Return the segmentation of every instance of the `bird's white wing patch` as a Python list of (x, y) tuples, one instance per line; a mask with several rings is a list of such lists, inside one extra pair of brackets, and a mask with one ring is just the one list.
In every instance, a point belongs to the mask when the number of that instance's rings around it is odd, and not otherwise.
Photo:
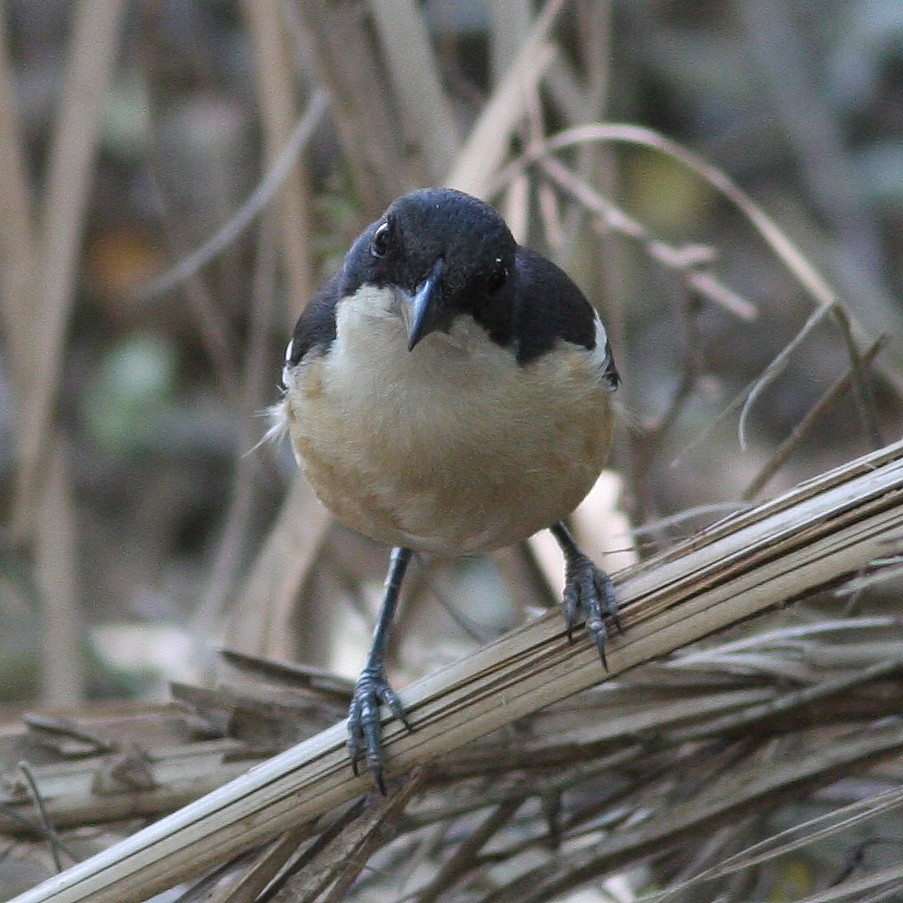
[(615, 368), (606, 330), (599, 316), (596, 312), (594, 316), (595, 336), (595, 345), (592, 352), (592, 356), (597, 368), (600, 379), (613, 391), (617, 388), (619, 377)]
[(607, 332), (598, 314), (594, 313), (595, 343), (594, 353), (601, 367), (607, 356), (607, 351), (608, 341)]

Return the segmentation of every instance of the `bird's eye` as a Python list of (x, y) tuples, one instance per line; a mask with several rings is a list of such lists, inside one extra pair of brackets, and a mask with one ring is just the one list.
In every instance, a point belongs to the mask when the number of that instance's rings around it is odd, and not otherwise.
[(374, 235), (370, 245), (370, 252), (373, 257), (382, 258), (388, 253), (391, 235), (390, 224), (387, 222), (379, 226)]
[(490, 294), (494, 294), (502, 288), (506, 282), (508, 277), (508, 269), (499, 262), (489, 275), (487, 279), (487, 289)]

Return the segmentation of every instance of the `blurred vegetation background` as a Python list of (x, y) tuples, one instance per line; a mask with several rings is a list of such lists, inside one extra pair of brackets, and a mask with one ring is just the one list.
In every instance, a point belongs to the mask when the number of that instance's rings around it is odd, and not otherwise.
[[(622, 424), (611, 464), (619, 479), (581, 513), (578, 525), (588, 546), (646, 554), (747, 501), (759, 500), (900, 435), (903, 220), (903, 6), (896, 0), (572, 0), (542, 4), (504, 0), (206, 0), (202, 2), (3, 0), (0, 4), (0, 425), (0, 703), (73, 706), (91, 698), (166, 697), (166, 680), (206, 680), (220, 645), (357, 673), (386, 564), (385, 551), (331, 523), (299, 482), (287, 448), (256, 447), (277, 392), (283, 351), (295, 319), (315, 286), (336, 269), (351, 239), (400, 192), (426, 184), (452, 184), (484, 196), (503, 211), (521, 241), (550, 253), (576, 279), (609, 322), (621, 375)], [(528, 606), (553, 603), (557, 589), (541, 542), (485, 560), (425, 564), (414, 572), (393, 650), (401, 683), (519, 622)], [(893, 584), (855, 598), (860, 610), (900, 615)], [(737, 186), (773, 219), (776, 230), (764, 238)], [(741, 444), (739, 405), (765, 373), (744, 416)]]
[[(510, 2), (150, 3), (5, 0), (0, 17), (0, 243), (4, 319), (0, 392), (0, 486), (5, 514), (1, 552), (2, 700), (68, 703), (87, 697), (160, 692), (161, 678), (203, 674), (218, 642), (355, 670), (335, 632), (368, 633), (359, 602), (378, 593), (383, 552), (327, 523), (300, 487), (291, 498), (293, 528), (278, 521), (294, 468), (285, 449), (253, 448), (266, 426), (260, 414), (276, 397), (282, 349), (310, 290), (336, 268), (351, 238), (403, 189), (451, 180), (487, 196), (507, 214), (520, 239), (555, 255), (607, 316), (623, 376), (624, 423), (612, 464), (623, 477), (621, 503), (635, 527), (658, 520), (640, 542), (662, 542), (700, 521), (663, 525), (659, 519), (697, 508), (704, 519), (736, 502), (813, 405), (849, 367), (848, 347), (833, 317), (820, 318), (752, 408), (741, 449), (733, 400), (769, 365), (819, 307), (737, 209), (703, 177), (654, 143), (588, 141), (557, 154), (567, 174), (536, 164), (504, 168), (565, 128), (609, 120), (645, 126), (698, 154), (752, 196), (824, 276), (852, 317), (859, 349), (887, 334), (867, 429), (852, 391), (837, 397), (758, 496), (861, 453), (899, 430), (901, 245), (903, 241), (903, 10), (898, 3), (575, 0), (552, 8)], [(517, 621), (519, 603), (538, 601), (515, 562), (503, 559), (426, 572), (423, 579), (481, 636)], [(180, 279), (153, 281), (185, 260), (242, 210), (247, 221)], [(627, 216), (595, 208), (572, 187), (576, 179)], [(293, 560), (275, 600), (260, 587)], [(497, 91), (512, 64), (522, 65), (506, 98)], [(281, 534), (301, 543), (295, 551), (272, 548)], [(261, 184), (266, 204), (247, 201)]]

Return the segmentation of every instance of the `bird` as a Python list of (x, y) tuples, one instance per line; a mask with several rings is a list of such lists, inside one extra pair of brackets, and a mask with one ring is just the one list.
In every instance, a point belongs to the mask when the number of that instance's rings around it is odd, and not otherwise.
[(485, 201), (450, 188), (425, 188), (399, 196), (351, 245), (339, 270), (314, 294), (299, 318), (285, 353), (280, 401), (271, 409), (273, 436), (288, 435), (298, 465), (317, 496), (342, 524), (392, 548), (383, 596), (366, 662), (354, 687), (348, 715), (348, 750), (355, 775), (363, 758), (378, 788), (385, 794), (381, 704), (412, 730), (405, 709), (386, 676), (386, 647), (405, 572), (414, 553), (430, 553), (450, 559), (513, 545), (548, 527), (565, 555), (565, 585), (561, 603), (569, 640), (582, 619), (606, 669), (607, 618), (620, 630), (613, 580), (580, 550), (565, 521), (593, 486), (608, 458), (613, 426), (612, 394), (620, 382), (606, 330), (597, 312), (568, 275), (545, 256), (518, 244), (501, 215)]

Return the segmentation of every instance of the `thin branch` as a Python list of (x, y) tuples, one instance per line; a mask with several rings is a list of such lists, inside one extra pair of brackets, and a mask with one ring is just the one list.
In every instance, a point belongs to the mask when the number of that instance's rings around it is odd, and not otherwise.
[[(693, 396), (700, 370), (700, 332), (698, 327), (699, 297), (695, 290), (688, 289), (681, 305), (682, 320), (684, 325), (679, 376), (670, 398), (657, 419), (645, 421), (640, 429), (629, 437), (634, 449), (633, 470), (637, 496), (636, 503), (637, 511), (642, 519), (648, 521), (650, 511), (653, 510), (651, 486), (651, 472), (653, 459), (658, 449)], [(661, 534), (659, 539), (666, 538)]]
[(297, 26), (293, 30), (301, 43), (304, 57), (312, 63), (318, 82), (330, 99), (330, 117), (342, 147), (343, 160), (350, 170), (360, 208), (368, 214), (374, 214), (385, 207), (391, 199), (418, 184), (404, 151), (402, 136), (395, 120), (392, 93), (386, 84), (369, 21), (362, 6), (356, 3), (324, 3), (316, 0), (282, 4), (286, 13)]
[(590, 141), (629, 143), (654, 149), (676, 159), (698, 174), (705, 181), (739, 208), (764, 240), (817, 302), (826, 305), (836, 301), (836, 295), (828, 284), (767, 214), (724, 173), (690, 150), (650, 129), (635, 125), (614, 123), (592, 123), (560, 132), (541, 145), (530, 149), (519, 165), (525, 165), (558, 151)]
[(287, 176), (291, 173), (301, 152), (312, 136), (326, 110), (327, 100), (325, 92), (318, 88), (313, 93), (304, 114), (293, 131), (290, 138), (261, 182), (236, 214), (206, 242), (178, 263), (173, 268), (154, 279), (140, 290), (138, 297), (142, 300), (164, 294), (196, 273), (228, 246), (252, 223), (271, 201)]
[(439, 870), (426, 887), (419, 891), (416, 897), (416, 903), (435, 903), (444, 892), (452, 887), (459, 879), (476, 865), (476, 857), (481, 850), (504, 825), (508, 823), (523, 802), (521, 798), (504, 802), (495, 807), (459, 846), (455, 852)]
[(554, 57), (554, 47), (548, 42), (548, 35), (563, 6), (563, 0), (551, 0), (546, 4), (517, 56), (483, 108), (446, 179), (447, 185), (481, 197), (490, 195), (489, 187), (499, 166), (507, 155), (512, 135), (528, 106), (537, 84)]
[[(896, 864), (887, 868), (879, 870), (861, 878), (847, 881), (842, 884), (800, 899), (797, 903), (877, 903), (881, 901), (899, 899), (899, 894), (903, 884), (903, 865)], [(873, 892), (867, 895), (868, 890)]]
[(241, 604), (236, 607), (226, 631), (225, 645), (244, 653), (264, 654), (265, 650), (279, 649), (286, 638), (286, 628), (300, 588), (313, 567), (332, 518), (300, 476), (293, 481), (272, 527), (249, 570), (239, 593)]
[(15, 523), (19, 535), (27, 535), (34, 516), (37, 487), (46, 452), (57, 388), (62, 372), (60, 361), (74, 293), (78, 254), (85, 223), (94, 157), (99, 141), (103, 102), (116, 58), (120, 27), (126, 6), (123, 0), (106, 0), (102, 3), (84, 2), (74, 5), (74, 26), (59, 112), (50, 142), (51, 152), (42, 200), (36, 265), (41, 268), (33, 274), (34, 295), (27, 337), (28, 355), (21, 360), (28, 364), (28, 372), (19, 376), (18, 459)]
[[(687, 287), (722, 307), (735, 316), (746, 321), (754, 320), (758, 313), (754, 305), (725, 286), (700, 265), (713, 255), (706, 248), (701, 255), (699, 246), (675, 248), (653, 237), (644, 226), (604, 197), (554, 157), (545, 154), (536, 158), (536, 162), (548, 178), (579, 201), (603, 222), (604, 226), (639, 241), (650, 256), (664, 267), (679, 272)], [(504, 176), (499, 176), (499, 183), (503, 183)], [(511, 175), (518, 171), (513, 168)]]
[[(853, 384), (854, 376), (852, 371), (848, 371), (834, 382), (808, 411), (771, 456), (766, 464), (746, 488), (743, 494), (744, 499), (751, 500), (762, 490), (779, 470), (820, 418)], [(857, 355), (863, 369), (867, 368), (886, 344), (886, 338), (878, 338), (861, 358)]]
[(5, 16), (0, 14), (0, 157), (3, 161), (3, 177), (0, 181), (0, 208), (3, 212), (0, 222), (0, 259), (4, 260), (0, 272), (0, 310), (6, 335), (6, 353), (12, 358), (8, 370), (18, 392), (22, 392), (29, 372), (27, 358), (30, 353), (27, 338), (30, 327), (30, 298), (27, 286), (35, 245), (31, 190), (26, 162), (26, 145), (15, 95), (15, 82), (12, 63), (8, 55)]
[(58, 872), (62, 872), (63, 868), (62, 854), (64, 853), (73, 861), (77, 861), (77, 857), (68, 850), (58, 834), (50, 818), (46, 808), (43, 796), (34, 777), (29, 763), (22, 761), (18, 767), (25, 780), (33, 803), (37, 811), (43, 834), (48, 840), (54, 864)]
[(778, 377), (786, 368), (792, 355), (822, 320), (830, 313), (832, 306), (823, 306), (816, 309), (793, 338), (788, 342), (768, 365), (761, 375), (756, 378), (747, 395), (741, 409), (738, 426), (739, 439), (741, 448), (746, 449), (746, 425), (753, 406), (761, 395)]
[(880, 429), (878, 425), (874, 395), (866, 370), (866, 366), (853, 335), (853, 330), (849, 313), (845, 307), (838, 305), (832, 311), (832, 315), (839, 328), (848, 352), (851, 365), (851, 378), (856, 400), (862, 423), (863, 430), (872, 447), (877, 448), (884, 444), (881, 437)]
[[(337, 813), (332, 813), (332, 822), (321, 829), (319, 834), (312, 841), (282, 873), (267, 886), (266, 890), (255, 903), (270, 903), (282, 889), (288, 883), (297, 875), (317, 861), (343, 834), (354, 826), (366, 810), (366, 800), (362, 798)], [(284, 838), (293, 832), (289, 830)]]
[(665, 903), (674, 895), (705, 881), (768, 862), (774, 859), (823, 840), (851, 827), (903, 806), (903, 790), (896, 788), (889, 791), (854, 802), (839, 809), (795, 825), (750, 846), (736, 854), (720, 860), (718, 864), (658, 894), (653, 894), (649, 899), (649, 903)]
[(549, 900), (581, 885), (617, 864), (633, 863), (641, 858), (672, 849), (688, 837), (696, 836), (768, 807), (777, 799), (787, 799), (831, 783), (852, 770), (860, 770), (879, 759), (899, 751), (903, 743), (903, 727), (896, 719), (867, 734), (857, 730), (839, 737), (826, 749), (822, 738), (811, 738), (807, 745), (795, 747), (793, 756), (786, 756), (779, 761), (762, 760), (751, 773), (726, 769), (724, 775), (714, 781), (706, 774), (704, 789), (685, 802), (677, 801), (662, 811), (657, 811), (640, 823), (611, 834), (592, 846), (559, 856), (552, 865), (547, 863), (528, 871), (498, 892), (486, 895), (480, 903), (538, 903)]
[[(289, 25), (278, 1), (243, 0), (242, 7), (255, 57), (266, 169), (275, 165), (282, 149), (290, 144), (298, 113), (297, 66), (293, 65)], [(300, 304), (310, 297), (315, 286), (310, 203), (311, 188), (305, 165), (306, 158), (303, 151), (297, 155), (294, 168), (286, 176), (277, 202), (281, 244), (281, 264), (286, 277), (287, 327), (292, 328)]]
[(348, 856), (344, 857), (344, 867), (338, 870), (338, 874), (328, 893), (322, 897), (322, 903), (339, 903), (346, 898), (346, 894), (375, 851), (387, 843), (391, 836), (391, 830), (402, 815), (404, 810), (421, 783), (422, 773), (416, 770), (409, 779), (386, 800), (374, 807), (370, 814), (362, 837)]
[[(737, 207), (793, 276), (819, 305), (830, 306), (838, 302), (836, 294), (822, 276), (771, 218), (724, 173), (690, 150), (650, 129), (630, 124), (612, 123), (593, 123), (568, 129), (529, 149), (497, 174), (488, 192), (490, 196), (528, 167), (556, 152), (588, 142), (626, 143), (650, 148), (670, 156), (689, 168)], [(903, 379), (895, 367), (883, 366), (880, 373), (899, 392), (903, 391)], [(856, 319), (850, 318), (851, 333), (857, 341), (867, 340), (867, 332)]]
[(250, 432), (254, 427), (253, 413), (261, 407), (267, 375), (267, 346), (274, 317), (276, 290), (276, 259), (275, 216), (271, 215), (263, 218), (259, 232), (258, 251), (252, 290), (251, 317), (240, 407), (238, 413), (243, 428), (234, 464), (234, 473), (228, 510), (204, 597), (194, 614), (193, 624), (201, 636), (214, 634), (232, 592), (240, 564), (243, 559), (252, 509), (255, 470), (254, 461), (244, 450), (258, 441)]
[(426, 22), (414, 0), (370, 0), (369, 6), (382, 51), (380, 57), (387, 67), (397, 103), (397, 110), (406, 139), (406, 146), (414, 150), (429, 182), (438, 183), (450, 168), (459, 149), (460, 140), (458, 125), (450, 99), (443, 89), (438, 66)]
[(730, 713), (721, 718), (708, 721), (703, 725), (680, 729), (669, 736), (669, 742), (677, 743), (688, 742), (717, 734), (732, 734), (742, 731), (754, 723), (773, 719), (813, 703), (829, 699), (855, 687), (893, 675), (903, 670), (903, 655), (896, 658), (876, 663), (864, 671), (820, 682), (816, 685), (786, 693), (779, 697), (746, 707), (740, 712)]
[(36, 499), (37, 529), (34, 539), (35, 578), (42, 606), (42, 695), (45, 701), (58, 705), (73, 705), (82, 699), (85, 685), (84, 662), (81, 652), (82, 614), (79, 605), (78, 580), (77, 517), (69, 470), (68, 451), (60, 436), (52, 436), (45, 464), (45, 470)]

